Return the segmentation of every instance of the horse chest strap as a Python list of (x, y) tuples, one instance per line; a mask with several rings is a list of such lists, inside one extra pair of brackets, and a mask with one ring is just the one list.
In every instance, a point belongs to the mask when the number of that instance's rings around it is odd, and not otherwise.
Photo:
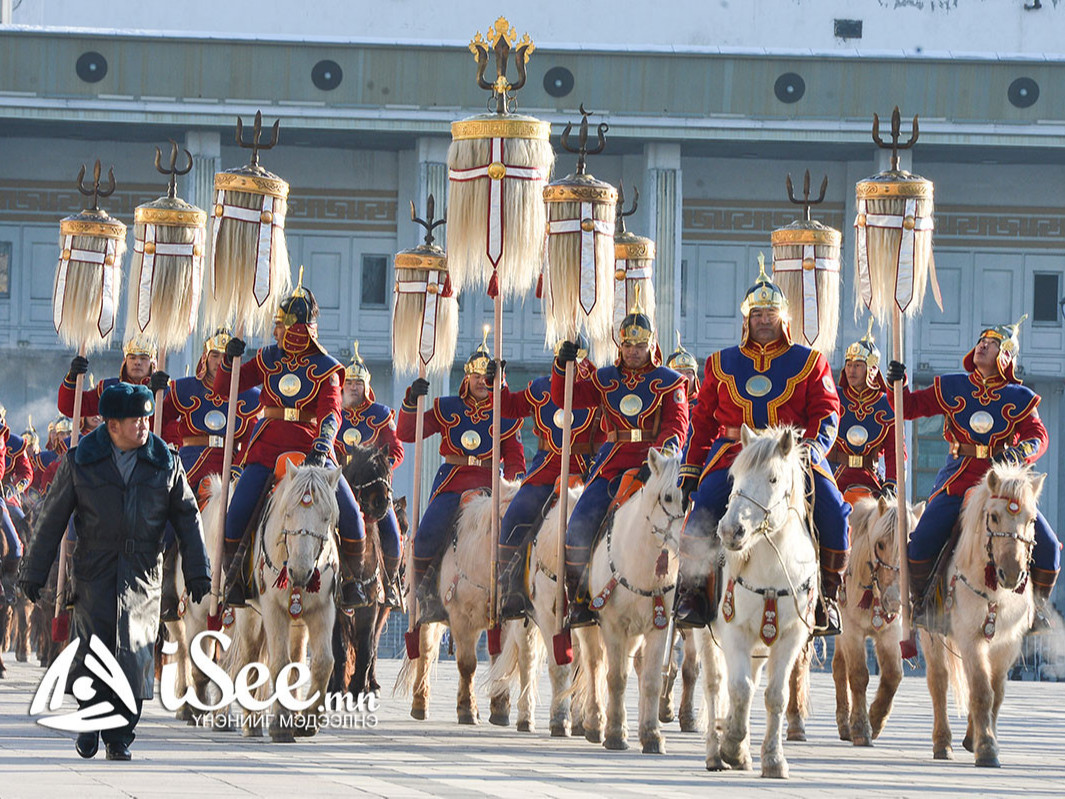
[(771, 646), (775, 641), (779, 631), (777, 613), (777, 594), (773, 591), (769, 591), (764, 595), (762, 623), (760, 629), (760, 638), (767, 646)]
[(590, 604), (591, 610), (599, 611), (605, 606), (611, 595), (618, 585), (618, 581), (616, 577), (612, 576), (601, 591), (591, 600)]
[(734, 593), (735, 579), (729, 579), (721, 606), (721, 611), (726, 623), (730, 623), (733, 619), (735, 614)]
[(988, 602), (987, 610), (982, 627), (983, 634), (986, 640), (991, 641), (996, 633), (997, 607), (998, 603), (992, 602)]
[(444, 596), (444, 604), (449, 604), (454, 598), (457, 588), (459, 580), (459, 575), (456, 573), (453, 577)]
[(661, 595), (656, 595), (653, 599), (653, 624), (656, 629), (663, 630), (668, 626), (668, 616), (666, 612), (664, 600)]

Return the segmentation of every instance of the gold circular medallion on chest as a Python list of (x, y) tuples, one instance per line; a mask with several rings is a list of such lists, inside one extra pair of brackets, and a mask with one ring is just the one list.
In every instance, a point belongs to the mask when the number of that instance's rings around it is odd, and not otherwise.
[(643, 408), (643, 401), (640, 396), (633, 394), (628, 394), (621, 399), (619, 403), (619, 409), (625, 416), (634, 416), (640, 413)]
[(362, 440), (362, 435), (358, 428), (350, 427), (343, 433), (343, 441), (346, 446), (356, 446), (360, 444)]
[(970, 419), (969, 425), (972, 430), (979, 434), (984, 434), (990, 432), (994, 425), (994, 420), (990, 413), (982, 410), (973, 414)]
[(286, 374), (279, 379), (278, 386), (280, 393), (287, 397), (291, 397), (300, 393), (302, 386), (300, 378), (293, 374)]
[(224, 429), (227, 420), (225, 414), (221, 411), (216, 409), (208, 412), (204, 418), (204, 423), (207, 429), (214, 431), (218, 431)]
[(462, 435), (460, 439), (461, 445), (467, 450), (472, 451), (478, 448), (481, 443), (481, 436), (476, 430), (467, 430)]
[(847, 443), (854, 447), (862, 447), (869, 439), (869, 432), (863, 425), (854, 425), (847, 430), (846, 437)]
[(772, 388), (772, 382), (766, 375), (754, 375), (746, 381), (745, 388), (747, 394), (753, 397), (760, 397), (764, 396), (770, 392)]

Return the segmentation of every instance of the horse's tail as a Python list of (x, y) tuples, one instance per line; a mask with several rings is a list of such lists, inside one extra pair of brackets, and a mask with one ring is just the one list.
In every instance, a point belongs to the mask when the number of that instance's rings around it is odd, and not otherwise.
[[(593, 689), (591, 671), (585, 665), (585, 661), (596, 657), (601, 662), (605, 661), (606, 653), (601, 636), (591, 636), (591, 647), (598, 647), (599, 652), (583, 651), (577, 652), (577, 640), (574, 636), (574, 667), (572, 680), (570, 685), (561, 696), (562, 700), (571, 699), (574, 707), (585, 708), (588, 695)], [(606, 681), (606, 667), (601, 667), (597, 670), (599, 683), (597, 695), (605, 697)]]
[(941, 638), (940, 645), (944, 648), (949, 683), (951, 687), (955, 702), (956, 712), (959, 717), (967, 715), (969, 706), (969, 694), (968, 683), (965, 672), (964, 662), (959, 654), (949, 645), (947, 640)]
[(416, 685), (418, 671), (417, 660), (411, 661), (406, 652), (392, 689), (392, 696), (409, 697), (416, 691), (422, 695), (428, 688), (427, 683), (432, 681), (439, 656), (439, 650), (445, 627), (441, 622), (421, 626), (417, 630), (420, 637), (419, 643), (421, 655), (426, 661), (421, 683)]
[[(503, 650), (492, 664), (485, 678), (489, 696), (497, 696), (509, 692), (520, 675), (523, 664), (522, 659), (522, 652), (526, 652), (533, 676), (540, 674), (546, 662), (547, 652), (538, 628), (532, 624), (525, 625), (519, 621), (507, 622), (503, 639)], [(519, 697), (517, 702), (528, 699), (534, 703), (538, 701), (537, 679), (532, 679)]]

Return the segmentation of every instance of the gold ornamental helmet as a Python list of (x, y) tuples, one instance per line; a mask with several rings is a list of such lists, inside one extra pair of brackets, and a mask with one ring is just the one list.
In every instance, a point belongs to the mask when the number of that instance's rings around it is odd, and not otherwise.
[(358, 341), (354, 341), (352, 349), (353, 354), (351, 362), (345, 367), (345, 381), (362, 381), (367, 389), (370, 387), (371, 379), (371, 374), (365, 362), (361, 357), (358, 350)]
[(204, 353), (215, 352), (224, 353), (228, 344), (232, 337), (230, 331), (225, 328), (217, 328), (213, 334), (204, 341)]
[(59, 416), (54, 422), (49, 425), (50, 432), (54, 431), (58, 435), (63, 436), (70, 435), (73, 429), (72, 420), (65, 416)]
[(685, 349), (682, 344), (679, 330), (675, 331), (677, 344), (676, 348), (669, 356), (666, 361), (666, 366), (677, 371), (684, 369), (693, 371), (698, 375), (698, 362), (694, 355)]
[(977, 339), (988, 338), (993, 339), (999, 342), (1000, 350), (999, 359), (1007, 361), (1015, 360), (1019, 354), (1019, 327), (1027, 318), (1029, 314), (1024, 314), (1016, 323), (996, 325), (987, 328), (981, 331)]
[(488, 338), (489, 326), (485, 324), (483, 332), (483, 338), (482, 342), (473, 352), (466, 361), (463, 372), (467, 375), (475, 374), (486, 375), (488, 365), (491, 360), (491, 353), (488, 347), (487, 338)]
[(867, 333), (860, 339), (850, 344), (845, 351), (845, 361), (857, 360), (865, 363), (870, 373), (879, 369), (881, 354), (875, 343), (872, 333), (873, 318), (869, 317)]
[(147, 338), (141, 335), (137, 334), (128, 339), (123, 348), (124, 356), (146, 356), (153, 360), (156, 360), (156, 352), (154, 347)]
[(640, 287), (638, 283), (634, 288), (633, 302), (628, 313), (621, 322), (619, 336), (621, 343), (638, 344), (650, 343), (654, 335), (654, 324), (643, 308), (640, 299)]
[(297, 286), (289, 297), (282, 301), (275, 314), (275, 321), (281, 324), (287, 329), (296, 324), (313, 324), (317, 319), (319, 312), (319, 307), (316, 300), (310, 290), (302, 285), (304, 268), (301, 264), (299, 271)]
[(788, 314), (788, 301), (781, 288), (771, 281), (765, 270), (765, 255), (760, 252), (758, 258), (759, 274), (755, 282), (747, 291), (741, 303), (740, 308), (743, 317), (747, 318), (752, 310), (756, 308), (766, 308), (778, 310), (782, 319), (786, 322)]

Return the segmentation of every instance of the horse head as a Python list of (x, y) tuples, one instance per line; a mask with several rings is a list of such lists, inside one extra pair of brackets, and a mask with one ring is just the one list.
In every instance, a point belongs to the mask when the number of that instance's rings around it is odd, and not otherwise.
[(387, 513), (392, 496), (392, 470), (385, 450), (373, 446), (363, 445), (353, 448), (349, 462), (343, 471), (344, 477), (351, 487), (361, 510), (369, 519), (380, 521)]
[(790, 514), (800, 508), (803, 497), (803, 471), (800, 447), (800, 432), (791, 426), (773, 428), (758, 434), (745, 425), (741, 430), (742, 449), (730, 469), (732, 488), (726, 511), (718, 526), (718, 534), (725, 548), (734, 552), (742, 552), (752, 545), (757, 535), (770, 535), (784, 528)]
[[(854, 578), (858, 591), (871, 590), (879, 594), (881, 605), (886, 613), (897, 613), (901, 605), (898, 580), (900, 571), (897, 533), (898, 501), (894, 493), (888, 492), (876, 498), (867, 498), (857, 501), (850, 518), (851, 536), (851, 551), (850, 558), (854, 571), (848, 570), (848, 586)], [(926, 505), (922, 502), (911, 508), (907, 503), (907, 541)]]
[(678, 538), (673, 526), (685, 517), (682, 494), (678, 486), (681, 457), (679, 453), (669, 449), (662, 451), (651, 448), (648, 453), (647, 463), (650, 469), (650, 475), (644, 487), (644, 502), (648, 504), (647, 518), (651, 528), (651, 532), (659, 546), (666, 547), (676, 551), (678, 547)]
[(298, 465), (289, 462), (283, 479), (277, 485), (265, 515), (263, 542), (273, 562), (280, 568), (284, 563), (293, 584), (298, 587), (306, 587), (324, 554), (333, 549), (332, 536), (339, 520), (339, 509), (335, 494), (341, 475), (340, 469)]
[(999, 586), (1007, 590), (1014, 590), (1022, 586), (1027, 577), (1035, 540), (1034, 528), (1038, 501), (1046, 475), (1033, 473), (1027, 466), (995, 464), (966, 500), (962, 520), (962, 541), (959, 545), (959, 555), (966, 558), (966, 564), (979, 563), (986, 553), (987, 565), (986, 579), (993, 574)]

